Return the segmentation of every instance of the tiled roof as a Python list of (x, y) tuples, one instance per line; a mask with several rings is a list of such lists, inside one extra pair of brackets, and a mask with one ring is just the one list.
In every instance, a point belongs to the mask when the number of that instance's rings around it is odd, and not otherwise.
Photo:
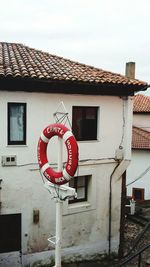
[(132, 134), (132, 148), (135, 149), (150, 149), (150, 132), (149, 132), (137, 127), (133, 127)]
[(128, 78), (122, 75), (106, 71), (83, 64), (66, 59), (44, 52), (28, 47), (22, 44), (8, 43), (0, 42), (0, 77), (18, 78), (25, 78), (48, 81), (58, 80), (61, 81), (71, 81), (92, 83), (96, 84), (121, 85), (140, 87), (144, 87), (147, 86), (147, 83), (137, 80)]
[(136, 112), (143, 112), (147, 113), (145, 112), (150, 112), (150, 96), (142, 95), (143, 94), (138, 94), (134, 96), (134, 100), (133, 111)]

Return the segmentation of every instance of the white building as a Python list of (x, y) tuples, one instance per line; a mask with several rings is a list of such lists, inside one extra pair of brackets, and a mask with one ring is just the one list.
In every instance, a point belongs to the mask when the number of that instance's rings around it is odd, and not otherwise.
[(134, 98), (133, 119), (133, 126), (132, 149), (132, 158), (131, 163), (127, 171), (127, 196), (133, 198), (137, 201), (145, 200), (150, 199), (150, 178), (149, 180), (150, 174), (150, 97), (141, 94), (137, 94)]
[[(68, 113), (68, 117), (79, 145), (79, 167), (77, 171), (75, 181), (79, 199), (69, 202), (65, 201), (63, 207), (63, 249), (64, 260), (73, 261), (93, 259), (106, 253), (118, 252), (120, 241), (121, 199), (122, 177), (131, 159), (132, 106), (132, 95), (137, 91), (146, 89), (147, 84), (143, 82), (81, 64), (26, 47), (20, 44), (0, 43), (0, 109), (1, 119), (0, 128), (1, 136), (0, 141), (2, 162), (0, 167), (1, 179), (1, 188), (0, 195), (1, 199), (0, 232), (0, 262), (1, 266), (30, 266), (39, 259), (43, 262), (51, 262), (50, 256), (53, 255), (53, 248), (48, 244), (47, 237), (55, 235), (55, 205), (49, 193), (44, 187), (37, 161), (37, 143), (43, 129), (55, 121), (53, 116), (62, 101)], [(57, 164), (57, 141), (54, 137), (50, 142), (48, 149), (48, 156), (50, 164), (55, 168)], [(67, 120), (66, 126), (70, 127)]]

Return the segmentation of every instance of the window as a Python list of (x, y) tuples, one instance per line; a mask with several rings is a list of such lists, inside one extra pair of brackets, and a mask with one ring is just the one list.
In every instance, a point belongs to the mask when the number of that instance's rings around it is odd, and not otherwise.
[(74, 106), (73, 109), (72, 122), (72, 126), (73, 132), (75, 136), (78, 141), (95, 140), (97, 140), (97, 123), (98, 111), (98, 107), (80, 107)]
[(133, 198), (135, 201), (139, 201), (144, 200), (144, 189), (142, 188), (135, 188), (131, 189), (133, 190)]
[(26, 144), (26, 104), (24, 103), (8, 103), (8, 145), (19, 145)]
[(75, 177), (69, 181), (69, 186), (75, 188), (77, 193), (77, 198), (70, 198), (69, 203), (73, 203), (78, 202), (87, 201), (88, 188), (89, 176), (77, 176), (79, 177)]

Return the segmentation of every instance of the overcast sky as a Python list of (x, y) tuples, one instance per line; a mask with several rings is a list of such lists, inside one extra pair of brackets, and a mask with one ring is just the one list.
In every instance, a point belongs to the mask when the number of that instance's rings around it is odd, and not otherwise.
[(42, 50), (46, 52), (74, 60), (83, 63), (121, 74), (125, 74), (125, 63), (131, 61), (136, 62), (136, 78), (150, 83), (150, 10), (150, 0), (5, 0), (1, 0), (0, 13), (0, 33), (1, 41), (6, 42), (13, 42), (22, 43), (33, 48)]

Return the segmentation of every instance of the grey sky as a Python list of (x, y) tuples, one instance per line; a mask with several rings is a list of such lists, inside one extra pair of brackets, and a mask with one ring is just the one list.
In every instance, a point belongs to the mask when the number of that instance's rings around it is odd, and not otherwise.
[(123, 74), (125, 73), (125, 63), (129, 61), (136, 61), (136, 78), (150, 83), (150, 63), (149, 59), (150, 53), (150, 36), (149, 32), (150, 18), (150, 0), (12, 0), (1, 1), (0, 31), (1, 41), (22, 43), (28, 46), (38, 49), (83, 63), (91, 65), (107, 70)]

